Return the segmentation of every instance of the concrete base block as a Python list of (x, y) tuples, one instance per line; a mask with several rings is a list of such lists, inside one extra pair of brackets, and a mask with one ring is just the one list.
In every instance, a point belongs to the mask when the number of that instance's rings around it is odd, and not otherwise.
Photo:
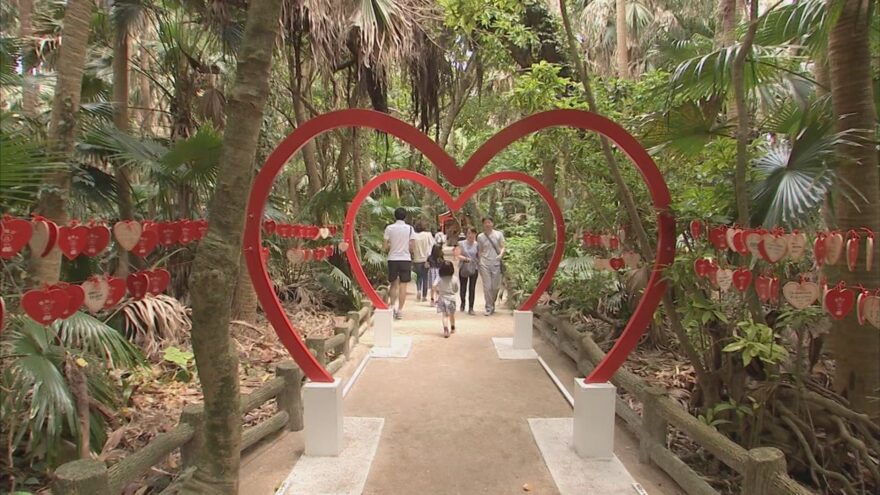
[(529, 418), (528, 422), (543, 458), (554, 480), (560, 495), (635, 495), (644, 492), (617, 457), (584, 459), (576, 453), (572, 444), (571, 432), (573, 427), (572, 418)]
[(305, 455), (312, 456), (337, 456), (343, 450), (343, 389), (341, 380), (337, 379), (330, 383), (308, 382), (303, 386), (303, 398)]
[(520, 350), (532, 349), (533, 317), (532, 311), (524, 311), (514, 310), (514, 327), (513, 348)]
[(615, 408), (616, 388), (610, 383), (586, 384), (582, 378), (576, 378), (574, 390), (573, 442), (577, 453), (584, 459), (613, 458), (615, 419)]
[(390, 346), (378, 346), (378, 344), (370, 350), (370, 356), (373, 358), (407, 358), (409, 355), (412, 348), (413, 342), (412, 336), (394, 336)]
[[(361, 495), (378, 448), (385, 419), (377, 418), (346, 417), (344, 421), (345, 447), (337, 457), (312, 457), (305, 455), (299, 458), (288, 477), (275, 492), (276, 495)], [(242, 487), (241, 493), (253, 493), (246, 487)]]
[(534, 349), (514, 349), (513, 338), (493, 337), (492, 341), (499, 359), (508, 360), (537, 359), (538, 355)]
[(374, 321), (373, 325), (374, 333), (374, 345), (377, 347), (391, 347), (393, 339), (393, 313), (391, 309), (376, 309), (374, 313)]

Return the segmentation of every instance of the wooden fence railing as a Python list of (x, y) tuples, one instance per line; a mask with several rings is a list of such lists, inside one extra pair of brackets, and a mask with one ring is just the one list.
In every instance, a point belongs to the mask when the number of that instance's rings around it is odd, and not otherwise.
[[(77, 460), (63, 464), (56, 471), (52, 491), (55, 495), (99, 495), (120, 493), (129, 485), (176, 450), (180, 448), (181, 460), (180, 475), (175, 485), (193, 473), (203, 442), (203, 404), (185, 405), (178, 426), (159, 435), (142, 448), (109, 467), (104, 462), (93, 459)], [(247, 394), (241, 394), (240, 404), (242, 416), (275, 398), (277, 412), (267, 419), (247, 429), (242, 433), (241, 450), (247, 449), (269, 435), (279, 430), (298, 431), (303, 429), (302, 395), (303, 373), (292, 360), (277, 364), (274, 378)], [(365, 301), (361, 310), (349, 312), (344, 324), (336, 326), (334, 336), (328, 338), (306, 339), (307, 345), (322, 365), (327, 364), (328, 354), (334, 358), (325, 366), (334, 375), (349, 357), (352, 348), (371, 325), (373, 310), (372, 303)]]
[[(696, 418), (667, 396), (665, 389), (651, 386), (632, 372), (621, 369), (612, 377), (612, 382), (642, 403), (641, 416), (618, 397), (616, 404), (616, 413), (640, 442), (640, 460), (645, 463), (653, 463), (664, 471), (690, 495), (719, 495), (717, 491), (668, 448), (668, 427), (676, 428), (743, 477), (741, 493), (745, 495), (812, 495), (813, 493), (787, 475), (784, 454), (779, 449), (764, 447), (747, 450)], [(605, 355), (588, 333), (578, 331), (571, 323), (554, 315), (545, 307), (536, 307), (534, 311), (534, 326), (545, 339), (575, 361), (578, 370), (586, 376)]]

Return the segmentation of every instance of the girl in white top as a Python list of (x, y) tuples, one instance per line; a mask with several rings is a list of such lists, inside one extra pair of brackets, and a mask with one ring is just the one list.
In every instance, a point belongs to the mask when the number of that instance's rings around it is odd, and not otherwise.
[(432, 285), (437, 290), (439, 294), (437, 301), (437, 312), (441, 314), (442, 318), (444, 337), (448, 338), (450, 334), (450, 325), (451, 327), (451, 333), (455, 333), (455, 314), (457, 302), (456, 298), (459, 288), (459, 283), (454, 276), (454, 264), (450, 261), (444, 261), (439, 269), (439, 275)]

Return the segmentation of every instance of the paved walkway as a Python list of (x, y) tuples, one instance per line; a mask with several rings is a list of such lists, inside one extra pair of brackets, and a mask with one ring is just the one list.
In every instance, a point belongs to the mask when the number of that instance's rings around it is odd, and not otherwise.
[[(364, 488), (364, 494), (503, 494), (524, 493), (555, 494), (559, 492), (530, 430), (528, 418), (571, 418), (572, 410), (537, 360), (499, 360), (491, 338), (513, 336), (513, 313), (506, 309), (491, 316), (458, 314), (457, 333), (444, 340), (439, 316), (428, 302), (416, 302), (412, 292), (404, 310), (404, 319), (395, 323), (395, 334), (413, 336), (413, 346), (408, 359), (372, 359), (344, 401), (344, 416), (385, 418), (379, 442)], [(241, 493), (272, 493), (286, 477), (302, 452), (302, 433), (288, 433), (243, 460)], [(678, 495), (682, 492), (660, 471), (637, 463), (637, 443), (621, 427), (616, 430), (616, 455), (650, 495)], [(536, 336), (535, 348), (567, 387), (572, 388), (575, 371), (571, 362)], [(357, 358), (342, 373), (352, 374)], [(476, 310), (482, 309), (482, 296), (479, 290)], [(370, 344), (372, 335), (369, 331), (363, 341)]]

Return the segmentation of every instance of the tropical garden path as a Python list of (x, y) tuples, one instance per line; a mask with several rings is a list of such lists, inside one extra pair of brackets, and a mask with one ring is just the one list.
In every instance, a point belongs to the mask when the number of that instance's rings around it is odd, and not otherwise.
[[(371, 359), (344, 401), (344, 416), (384, 418), (384, 425), (364, 490), (364, 494), (501, 494), (524, 493), (526, 484), (531, 493), (554, 494), (559, 492), (530, 430), (528, 418), (571, 418), (571, 408), (536, 359), (500, 360), (491, 338), (513, 336), (513, 312), (505, 309), (488, 318), (482, 315), (482, 292), (478, 290), (475, 316), (458, 313), (457, 332), (448, 339), (443, 338), (439, 315), (429, 302), (416, 302), (412, 283), (403, 319), (395, 322), (395, 334), (413, 337), (412, 351), (406, 359)], [(272, 493), (285, 479), (303, 450), (301, 432), (289, 433), (245, 458), (242, 465), (241, 493)], [(616, 431), (616, 455), (650, 495), (678, 495), (682, 493), (665, 474), (637, 462), (638, 444), (622, 427)], [(533, 345), (570, 392), (575, 375), (574, 364), (536, 336)], [(359, 358), (340, 372), (345, 377), (351, 374)], [(372, 335), (369, 331), (362, 342), (371, 344)]]

